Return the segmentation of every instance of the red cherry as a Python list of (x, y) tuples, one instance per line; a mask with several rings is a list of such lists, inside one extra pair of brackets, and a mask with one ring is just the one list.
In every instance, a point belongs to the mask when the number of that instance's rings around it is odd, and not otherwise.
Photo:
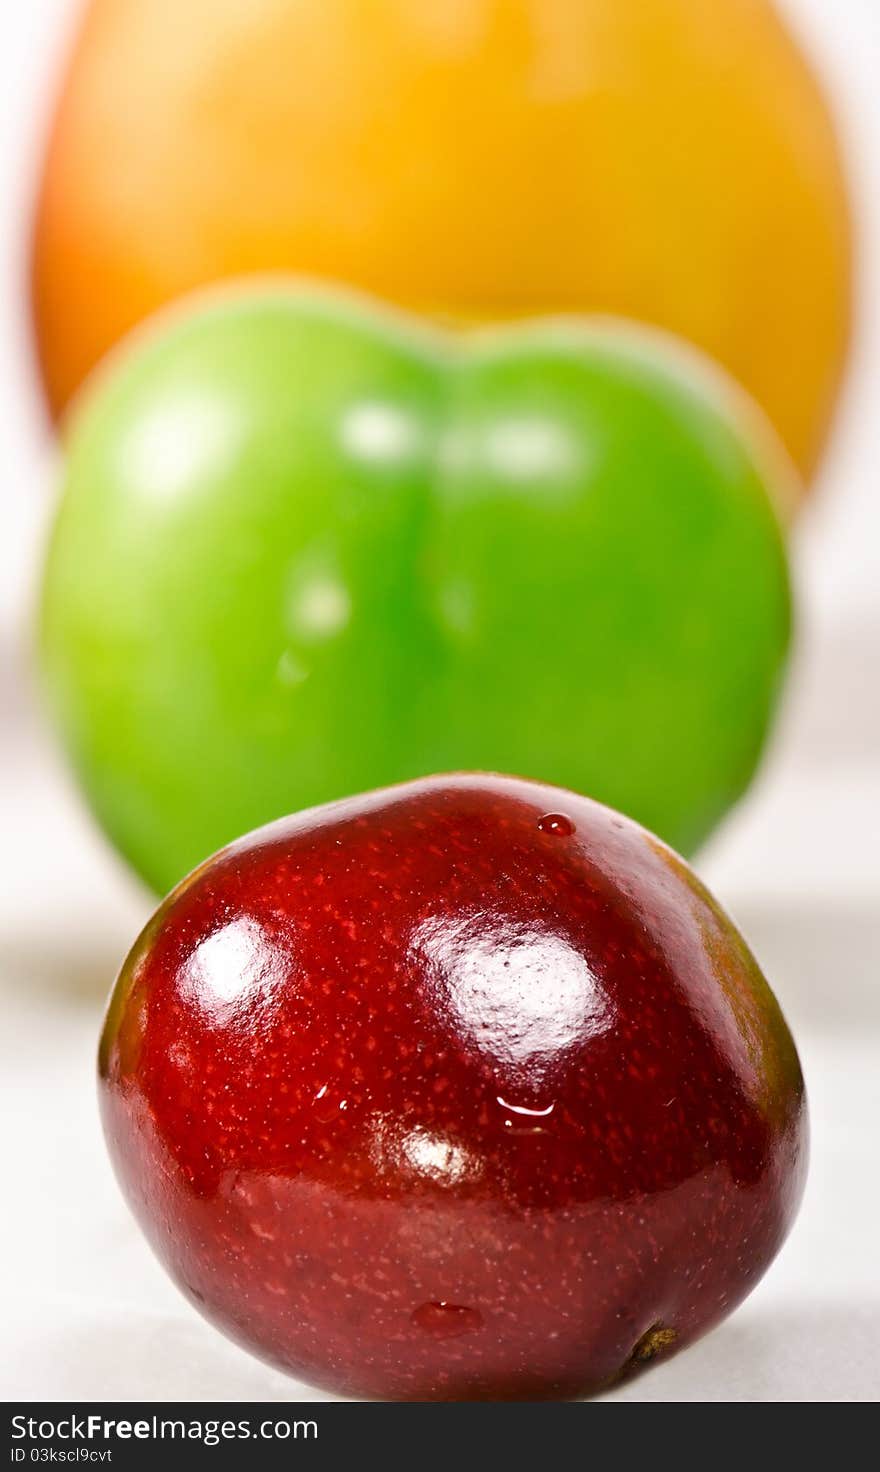
[(127, 958), (111, 1002), (100, 1053), (102, 1112), (112, 1159), (129, 1201), (162, 1262), (206, 1315), (245, 1346), (292, 1373), (345, 1393), (390, 1399), (553, 1398), (595, 1392), (642, 1364), (686, 1345), (730, 1311), (760, 1278), (787, 1232), (801, 1193), (806, 1154), (806, 1108), (797, 1054), (779, 1008), (737, 931), (683, 862), (644, 830), (586, 799), (532, 783), (484, 775), (434, 778), (309, 811), (256, 832), (203, 865), (166, 900)]

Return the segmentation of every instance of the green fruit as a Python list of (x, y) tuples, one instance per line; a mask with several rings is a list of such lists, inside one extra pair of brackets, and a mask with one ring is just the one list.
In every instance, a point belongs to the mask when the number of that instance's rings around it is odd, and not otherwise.
[(624, 810), (687, 853), (748, 785), (776, 700), (789, 634), (789, 596), (783, 540), (771, 500), (789, 473), (780, 453), (736, 388), (665, 339), (609, 324), (542, 322), (447, 338), (352, 297), (266, 286), (203, 300), (159, 320), (112, 359), (82, 397), (70, 426), (66, 482), (46, 566), (41, 650), (51, 706), (93, 810), (132, 865), (160, 891), (233, 836), (295, 809), (431, 772), (463, 768), (508, 771), (576, 789)]

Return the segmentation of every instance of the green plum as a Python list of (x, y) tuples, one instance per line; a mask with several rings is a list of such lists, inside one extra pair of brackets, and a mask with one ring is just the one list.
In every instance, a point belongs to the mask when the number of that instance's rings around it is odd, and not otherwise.
[(198, 297), (160, 317), (109, 358), (79, 398), (68, 425), (65, 485), (48, 553), (42, 605), (42, 660), (50, 705), (94, 813), (134, 868), (159, 891), (236, 835), (290, 811), (444, 769), (502, 770), (579, 790), (628, 813), (685, 853), (693, 850), (750, 782), (771, 718), (789, 645), (790, 594), (779, 510), (792, 470), (757, 411), (719, 371), (669, 339), (614, 322), (542, 321), (449, 336), (356, 297), (280, 282)]

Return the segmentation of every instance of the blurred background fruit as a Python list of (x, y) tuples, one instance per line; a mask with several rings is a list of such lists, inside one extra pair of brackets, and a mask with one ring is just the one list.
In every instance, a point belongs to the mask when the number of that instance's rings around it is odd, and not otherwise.
[(821, 92), (773, 6), (759, 0), (286, 0), (92, 0), (67, 70), (41, 183), (33, 257), (33, 303), (43, 376), (52, 409), (59, 412), (87, 371), (125, 330), (161, 303), (198, 284), (253, 270), (284, 269), (351, 282), (403, 304), (453, 320), (572, 310), (602, 311), (659, 324), (692, 340), (724, 364), (766, 409), (802, 469), (812, 470), (828, 426), (846, 346), (849, 308), (849, 230), (839, 155)]
[(788, 644), (789, 608), (785, 554), (771, 497), (789, 485), (790, 463), (761, 415), (717, 369), (659, 334), (585, 323), (522, 324), (452, 337), (345, 295), (266, 288), (215, 294), (141, 333), (98, 374), (72, 417), (66, 483), (45, 576), (42, 652), (52, 707), (94, 810), (130, 862), (160, 891), (238, 833), (290, 811), (431, 772), (464, 768), (506, 770), (566, 785), (619, 807), (688, 852), (748, 785), (771, 717)]

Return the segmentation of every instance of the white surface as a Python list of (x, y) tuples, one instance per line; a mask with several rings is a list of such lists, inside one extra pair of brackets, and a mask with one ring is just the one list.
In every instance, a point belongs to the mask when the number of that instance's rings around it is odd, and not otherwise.
[[(879, 21), (875, 0), (787, 0), (835, 95), (849, 148), (854, 187), (862, 202), (862, 260), (873, 271), (861, 288), (859, 340), (849, 390), (819, 499), (803, 522), (796, 550), (802, 637), (784, 718), (759, 784), (701, 860), (701, 871), (741, 924), (783, 1002), (801, 1049), (811, 1100), (814, 1156), (805, 1205), (788, 1245), (750, 1300), (714, 1335), (608, 1400), (865, 1401), (879, 1398), (875, 1328), (880, 1316), (880, 1151), (876, 1123), (880, 1100), (880, 471), (874, 403), (880, 371), (880, 229), (867, 204), (880, 200), (880, 107), (876, 94)], [(0, 1223), (0, 1398), (289, 1401), (322, 1398), (240, 1353), (193, 1313), (154, 1262), (121, 1201), (104, 1154), (94, 1100), (93, 1059), (103, 1000), (121, 958), (149, 909), (149, 899), (127, 878), (80, 808), (37, 717), (27, 678), (29, 609), (50, 496), (51, 458), (28, 369), (22, 298), (30, 160), (70, 0), (33, 0), (0, 10), (0, 418), (5, 476), (0, 565), (0, 683), (5, 711), (0, 756), (4, 806), (0, 948), (0, 1104), (4, 1209)]]

